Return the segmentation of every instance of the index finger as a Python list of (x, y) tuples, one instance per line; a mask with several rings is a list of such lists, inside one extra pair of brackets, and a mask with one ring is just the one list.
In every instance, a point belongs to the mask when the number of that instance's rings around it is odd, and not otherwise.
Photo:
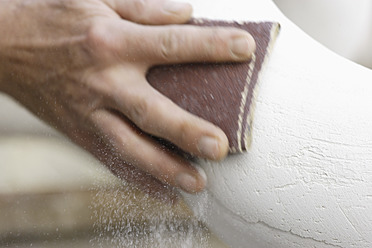
[[(216, 27), (203, 27), (188, 25), (145, 26), (132, 23), (126, 23), (125, 27), (121, 28), (118, 34), (121, 44), (120, 51), (125, 51), (123, 55), (126, 59), (135, 57), (136, 61), (141, 61), (149, 65), (177, 63), (198, 62), (244, 61), (250, 59), (256, 48), (254, 38), (247, 32), (238, 28)], [(127, 49), (134, 46), (137, 49)]]

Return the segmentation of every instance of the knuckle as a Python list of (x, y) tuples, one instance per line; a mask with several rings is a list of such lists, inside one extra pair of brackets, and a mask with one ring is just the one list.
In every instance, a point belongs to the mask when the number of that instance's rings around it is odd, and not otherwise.
[(97, 90), (99, 94), (103, 97), (108, 98), (112, 98), (116, 95), (113, 95), (112, 89), (114, 89), (116, 88), (115, 83), (115, 79), (113, 75), (109, 72), (105, 72), (103, 73), (94, 73), (93, 75), (89, 75), (91, 78), (91, 84), (93, 84)]
[(226, 39), (226, 34), (225, 30), (221, 28), (218, 28), (214, 30), (211, 30), (211, 34), (210, 36), (211, 42), (218, 43), (222, 43), (220, 42), (224, 43)]
[(209, 48), (207, 52), (212, 53), (216, 52), (217, 48), (225, 45), (226, 43), (225, 32), (219, 28), (218, 29), (212, 30), (211, 31), (209, 35), (208, 42), (209, 46), (207, 47)]
[(139, 100), (138, 100), (136, 104), (133, 107), (130, 114), (131, 116), (132, 121), (134, 121), (137, 126), (138, 127), (143, 131), (148, 132), (151, 128), (151, 122), (150, 117), (151, 109), (154, 109), (154, 101), (150, 98), (144, 98)]
[(173, 29), (168, 29), (161, 37), (160, 46), (160, 50), (162, 58), (167, 61), (174, 57), (177, 57), (179, 48), (182, 41), (181, 37), (179, 37), (178, 33)]
[(105, 24), (96, 22), (92, 24), (88, 31), (87, 36), (87, 43), (89, 48), (92, 53), (100, 55), (104, 55), (115, 50), (114, 44), (113, 40), (114, 40), (110, 34), (110, 32)]
[(204, 43), (205, 48), (204, 49), (204, 56), (209, 58), (213, 58), (217, 60), (221, 60), (221, 57), (225, 57), (227, 52), (229, 51), (229, 40), (230, 40), (228, 36), (225, 28), (212, 28), (207, 34), (206, 41), (208, 41)]
[[(177, 130), (178, 135), (177, 139), (180, 144), (182, 144), (187, 147), (191, 146), (190, 141), (189, 141), (191, 136), (190, 133), (192, 126), (189, 121), (183, 118), (182, 118), (178, 121)], [(195, 133), (195, 130), (194, 131)]]
[(147, 0), (131, 0), (129, 5), (130, 13), (128, 13), (128, 17), (133, 21), (137, 22), (138, 23), (146, 23), (146, 22), (149, 18), (149, 14), (151, 14), (151, 7), (149, 7), (153, 1)]
[(105, 33), (106, 33), (105, 29), (102, 24), (97, 23), (93, 23), (90, 27), (88, 31), (87, 37), (87, 41), (93, 46), (91, 47), (99, 47), (107, 42), (106, 38), (105, 37)]
[(135, 11), (137, 15), (143, 16), (146, 11), (146, 8), (148, 4), (148, 1), (146, 0), (134, 0), (133, 3), (134, 7), (133, 5)]

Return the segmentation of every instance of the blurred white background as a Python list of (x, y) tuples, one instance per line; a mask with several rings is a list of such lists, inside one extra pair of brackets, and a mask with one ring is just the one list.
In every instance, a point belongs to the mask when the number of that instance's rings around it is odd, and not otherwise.
[(333, 51), (355, 62), (372, 69), (372, 0), (279, 0), (273, 0), (285, 15), (307, 33), (315, 39)]

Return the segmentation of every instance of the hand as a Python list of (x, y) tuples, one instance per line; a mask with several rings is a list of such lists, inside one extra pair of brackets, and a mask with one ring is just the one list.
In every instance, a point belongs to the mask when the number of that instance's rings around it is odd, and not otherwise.
[(151, 66), (159, 64), (206, 61), (240, 61), (249, 59), (255, 47), (252, 37), (244, 31), (230, 28), (207, 28), (177, 25), (188, 22), (192, 11), (190, 4), (168, 2), (161, 0), (92, 0), (79, 1), (69, 0), (2, 0), (0, 6), (0, 89), (13, 97), (38, 116), (93, 154), (119, 176), (129, 181), (135, 181), (150, 190), (161, 191), (168, 185), (179, 187), (189, 192), (198, 192), (204, 188), (205, 182), (196, 170), (185, 159), (171, 151), (166, 149), (147, 134), (167, 140), (193, 155), (214, 160), (222, 159), (228, 152), (228, 140), (219, 128), (181, 109), (146, 83), (145, 74)]

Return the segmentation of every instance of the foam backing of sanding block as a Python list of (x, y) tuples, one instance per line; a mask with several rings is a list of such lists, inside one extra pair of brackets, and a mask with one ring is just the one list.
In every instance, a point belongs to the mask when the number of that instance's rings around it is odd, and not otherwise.
[(247, 151), (251, 142), (251, 135), (256, 88), (260, 73), (278, 33), (280, 27), (278, 23), (270, 22), (235, 22), (217, 21), (201, 19), (195, 19), (190, 22), (190, 25), (207, 26), (226, 26), (240, 28), (246, 30), (252, 35), (256, 42), (256, 50), (250, 61), (241, 63), (207, 63), (166, 65), (154, 67), (150, 69), (147, 75), (147, 79), (151, 85), (178, 105), (184, 109), (204, 119), (213, 123), (222, 129), (228, 137), (230, 149), (232, 153)]

